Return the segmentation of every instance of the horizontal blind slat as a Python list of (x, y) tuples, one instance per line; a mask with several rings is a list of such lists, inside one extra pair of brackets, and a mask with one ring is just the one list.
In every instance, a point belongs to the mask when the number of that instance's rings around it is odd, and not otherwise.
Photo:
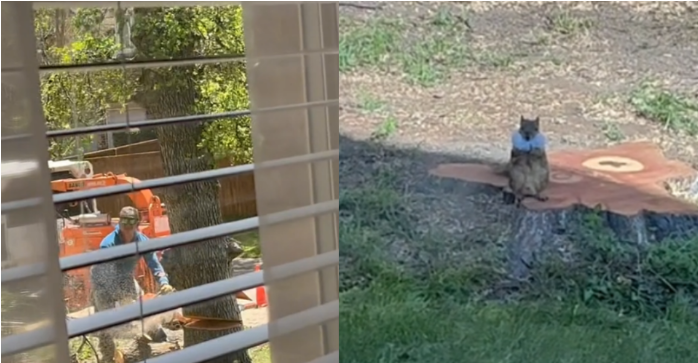
[(149, 240), (137, 246), (134, 244), (126, 244), (70, 256), (67, 256), (60, 259), (60, 265), (63, 272), (74, 269), (112, 261), (135, 255), (140, 252), (142, 254), (148, 253), (169, 248), (174, 248), (202, 241), (255, 230), (259, 225), (258, 216), (246, 219), (184, 232)]
[[(258, 286), (263, 284), (263, 276), (261, 272), (255, 272), (246, 274), (229, 279), (199, 286), (143, 302), (143, 314), (142, 316), (140, 303), (135, 303), (99, 312), (88, 317), (67, 321), (67, 328), (69, 337), (79, 336), (127, 323), (146, 316), (145, 311), (149, 311), (153, 314), (172, 310), (188, 302), (189, 304), (203, 300), (207, 296), (217, 297)], [(2, 356), (21, 353), (53, 343), (52, 326), (35, 329), (31, 331), (2, 338)], [(219, 290), (222, 286), (226, 290)], [(203, 291), (204, 295), (200, 295)]]
[[(307, 154), (254, 164), (249, 164), (199, 172), (140, 181), (139, 183), (97, 188), (88, 190), (57, 194), (53, 196), (53, 203), (58, 204), (128, 193), (146, 189), (152, 189), (188, 183), (228, 177), (254, 171), (256, 169), (261, 169), (327, 160), (339, 157), (339, 150), (335, 149), (311, 154)], [(24, 200), (2, 203), (1, 208), (2, 214), (30, 207), (35, 203), (41, 203), (41, 198), (33, 198)]]
[(10, 136), (2, 136), (1, 141), (4, 142), (20, 141), (25, 142), (29, 141), (30, 139), (34, 137), (34, 135), (25, 133), (23, 134), (17, 134)]
[(141, 310), (141, 304), (137, 302), (114, 309), (106, 310), (84, 318), (71, 320), (67, 324), (69, 337), (74, 337), (91, 333), (150, 316), (193, 304), (198, 302), (202, 302), (260, 286), (264, 284), (263, 274), (261, 271), (244, 274), (231, 278), (179, 291), (153, 299), (143, 301)]
[(29, 199), (24, 199), (16, 201), (9, 202), (5, 202), (0, 205), (2, 214), (6, 214), (10, 212), (40, 206), (43, 200), (42, 198), (27, 198)]
[(89, 126), (70, 129), (47, 131), (46, 138), (55, 138), (76, 136), (97, 133), (128, 130), (133, 128), (162, 126), (174, 124), (194, 122), (206, 122), (215, 121), (228, 118), (233, 118), (242, 117), (250, 115), (250, 110), (237, 111), (220, 113), (185, 116), (157, 119), (123, 122)]
[(4, 357), (14, 355), (33, 350), (33, 349), (53, 343), (55, 339), (54, 328), (50, 326), (44, 327), (27, 332), (7, 337), (2, 337), (0, 346), (1, 356)]
[[(240, 1), (180, 1), (170, 4), (153, 1), (91, 1), (87, 2), (73, 1), (64, 1), (56, 2), (41, 1), (32, 3), (35, 9), (44, 9), (48, 8), (52, 9), (61, 8), (65, 9), (76, 8), (103, 8), (107, 7), (136, 8), (159, 7), (168, 6), (224, 6), (241, 5)], [(267, 2), (259, 2), (256, 6), (269, 6), (283, 4), (300, 4), (303, 2), (292, 2), (271, 1)], [(320, 1), (319, 4), (336, 4), (336, 2), (330, 2)]]
[(33, 264), (23, 265), (16, 267), (7, 268), (2, 270), (1, 276), (1, 283), (4, 284), (22, 280), (34, 277), (38, 277), (44, 275), (46, 272), (46, 265), (43, 263), (35, 263)]
[[(66, 257), (60, 259), (61, 270), (64, 271), (93, 265), (135, 255), (138, 251), (142, 254), (169, 248), (174, 248), (201, 241), (249, 231), (258, 228), (260, 216), (246, 219), (179, 233), (169, 236), (152, 239), (137, 246), (132, 243)], [(334, 200), (276, 213), (269, 224), (281, 223), (307, 217), (315, 216), (338, 211), (339, 207), (338, 201)]]
[[(149, 7), (158, 7), (167, 6), (169, 5), (167, 3), (152, 1), (135, 2), (131, 1), (122, 2), (116, 1), (59, 1), (55, 2), (43, 1), (32, 2), (35, 9), (55, 9), (60, 8), (64, 9), (85, 8), (125, 8), (138, 7), (142, 8)], [(240, 5), (240, 1), (184, 1), (174, 4), (170, 4), (169, 6), (213, 6), (234, 5)]]
[[(339, 48), (324, 48), (322, 49), (311, 49), (293, 53), (260, 57), (248, 57), (243, 54), (212, 56), (205, 56), (188, 58), (168, 59), (157, 59), (133, 61), (115, 62), (116, 61), (108, 62), (75, 64), (51, 65), (41, 66), (39, 70), (41, 75), (56, 73), (77, 73), (94, 72), (108, 70), (141, 69), (196, 65), (219, 63), (242, 62), (250, 63), (260, 60), (276, 60), (286, 58), (313, 55), (339, 55)], [(17, 72), (19, 68), (2, 68), (2, 72)]]
[[(194, 122), (210, 122), (223, 119), (247, 116), (251, 114), (251, 110), (242, 110), (223, 113), (182, 116), (167, 118), (116, 123), (112, 124), (96, 125), (72, 129), (59, 130), (55, 130), (47, 132), (47, 138), (56, 138), (83, 135), (101, 132), (118, 131), (125, 131), (133, 128), (148, 127), (155, 127), (176, 124)], [(331, 100), (327, 101), (318, 101), (296, 104), (273, 107), (262, 108), (255, 110), (255, 113), (264, 113), (307, 108), (335, 106), (339, 104), (339, 100)]]
[[(93, 265), (99, 263), (107, 262), (135, 255), (140, 251), (141, 254), (180, 246), (201, 241), (253, 230), (259, 226), (259, 216), (251, 218), (179, 233), (169, 236), (152, 239), (145, 243), (138, 246), (134, 244), (127, 244), (66, 257), (60, 258), (60, 265), (63, 272), (74, 269)], [(339, 211), (339, 200), (334, 200), (280, 212), (265, 216), (267, 224), (283, 223), (287, 221)], [(2, 283), (9, 283), (43, 275), (46, 271), (45, 264), (35, 264), (9, 268), (2, 271)]]
[[(176, 124), (194, 122), (209, 122), (229, 118), (234, 118), (252, 115), (250, 110), (235, 111), (220, 113), (185, 116), (147, 120), (134, 121), (90, 126), (71, 129), (59, 130), (51, 130), (46, 133), (46, 137), (51, 138), (71, 137), (89, 134), (106, 132), (125, 131), (135, 128), (148, 127), (155, 127)], [(320, 101), (266, 108), (255, 110), (255, 113), (275, 112), (286, 110), (327, 106), (335, 106), (339, 104), (339, 100), (331, 100), (329, 101)], [(2, 137), (2, 142), (21, 140), (30, 140), (34, 135), (24, 134)]]
[(264, 277), (264, 281), (268, 284), (312, 271), (321, 269), (339, 264), (339, 253), (338, 249), (333, 251), (317, 255), (301, 259), (281, 265), (266, 268), (262, 270)]
[(216, 63), (245, 62), (246, 58), (244, 54), (230, 54), (226, 55), (199, 56), (195, 57), (185, 57), (174, 59), (159, 59), (118, 61), (83, 63), (57, 64), (40, 66), (39, 69), (40, 74), (60, 73), (69, 72), (91, 72), (105, 70), (140, 69), (197, 65)]
[[(172, 294), (161, 296), (155, 299), (144, 301), (141, 309), (138, 303), (131, 304), (121, 308), (108, 310), (85, 318), (68, 321), (68, 335), (72, 338), (132, 321), (136, 319), (153, 315), (201, 302), (210, 300), (262, 285), (266, 282), (273, 282), (336, 265), (339, 263), (339, 250), (314, 256), (258, 272), (254, 272), (176, 292)], [(275, 276), (273, 280), (268, 277)], [(127, 312), (125, 308), (130, 308)]]

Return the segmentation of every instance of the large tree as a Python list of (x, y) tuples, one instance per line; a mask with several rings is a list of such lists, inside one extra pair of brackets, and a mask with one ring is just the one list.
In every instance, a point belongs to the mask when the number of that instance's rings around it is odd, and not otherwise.
[[(179, 7), (175, 8), (148, 8), (136, 10), (133, 31), (133, 41), (137, 50), (136, 57), (142, 59), (190, 58), (198, 56), (243, 53), (243, 47), (240, 8)], [(199, 114), (210, 109), (214, 102), (202, 103), (198, 100), (206, 97), (207, 92), (227, 92), (219, 87), (224, 76), (245, 84), (245, 71), (241, 64), (217, 64), (201, 66), (182, 66), (144, 69), (139, 72), (134, 100), (144, 107), (149, 118), (155, 119)], [(169, 251), (167, 268), (174, 286), (180, 290), (231, 278), (226, 239), (215, 239)], [(172, 233), (187, 231), (223, 223), (218, 200), (220, 183), (214, 180), (170, 187), (165, 195)], [(207, 133), (207, 125), (199, 121), (186, 124), (169, 125), (157, 129), (164, 169), (168, 176), (210, 170), (215, 158), (201, 144)], [(198, 316), (236, 320), (240, 318), (234, 294), (202, 305), (185, 308), (185, 313)], [(184, 341), (187, 346), (234, 332), (232, 331), (185, 330)], [(217, 362), (251, 362), (245, 351), (215, 360)], [(230, 98), (246, 105), (246, 95), (239, 93), (242, 88), (233, 83)]]
[[(221, 7), (185, 7), (136, 9), (127, 13), (110, 9), (83, 9), (65, 14), (47, 11), (36, 12), (35, 23), (43, 64), (56, 64), (102, 62), (115, 59), (156, 60), (239, 54), (244, 52), (240, 6)], [(149, 119), (155, 119), (243, 109), (249, 108), (244, 63), (223, 63), (107, 71), (79, 74), (55, 73), (42, 77), (42, 99), (49, 128), (56, 129), (88, 125), (102, 120), (108, 107), (132, 101), (145, 108)], [(208, 123), (196, 122), (159, 127), (154, 130), (160, 145), (163, 165), (166, 175), (178, 175), (209, 170), (214, 166), (214, 159), (223, 157), (239, 164), (251, 161), (251, 148), (249, 118), (222, 120)], [(229, 241), (223, 237), (168, 251), (166, 266), (173, 286), (180, 290), (230, 278)], [(218, 181), (206, 181), (171, 187), (162, 195), (167, 205), (171, 231), (177, 233), (223, 223), (218, 201)], [(185, 308), (185, 313), (198, 316), (235, 320), (240, 318), (235, 298), (231, 295), (205, 304)], [(185, 347), (233, 332), (185, 330)], [(53, 141), (52, 154), (57, 157), (68, 155), (75, 144)], [(250, 362), (249, 356), (243, 351), (215, 360), (217, 362)], [(135, 47), (134, 52), (123, 48), (131, 45)], [(129, 31), (122, 31), (130, 23)]]
[[(55, 72), (41, 76), (42, 101), (48, 128), (52, 130), (80, 127), (103, 123), (108, 108), (134, 101), (134, 93), (140, 90), (140, 71), (101, 70), (82, 73)], [(35, 29), (40, 65), (80, 64), (115, 61), (123, 46), (115, 34), (117, 18), (123, 20), (115, 9), (86, 8), (74, 10), (36, 10), (35, 15)], [(206, 40), (197, 42), (196, 56), (200, 56), (243, 52), (241, 13), (238, 7), (200, 7), (183, 9), (198, 13), (199, 23), (177, 26), (180, 31), (178, 40), (168, 43), (158, 43), (162, 48), (156, 51), (167, 59), (183, 58), (175, 46), (182, 36), (196, 36), (188, 30), (198, 31)], [(247, 109), (249, 102), (246, 87), (244, 64), (227, 63), (196, 68), (196, 87), (200, 97), (197, 101), (197, 112), (208, 113)], [(206, 124), (199, 145), (218, 159), (226, 159), (235, 164), (250, 163), (252, 156), (249, 117), (226, 119)], [(77, 149), (88, 147), (92, 137), (82, 137), (83, 144), (75, 145), (76, 139), (51, 139), (51, 158), (57, 159), (73, 155)], [(144, 128), (139, 132), (114, 136), (118, 143), (136, 142), (153, 137), (154, 130)], [(153, 27), (172, 26), (177, 23), (178, 18), (161, 18), (147, 24)], [(224, 16), (235, 13), (235, 18), (226, 18), (224, 23), (212, 24), (216, 14)], [(145, 59), (156, 50), (140, 49), (137, 58)], [(143, 29), (143, 23), (136, 23), (132, 39)], [(172, 68), (157, 68), (162, 72), (172, 72)], [(226, 24), (223, 30), (216, 25)], [(174, 50), (171, 54), (167, 52), (167, 47)]]

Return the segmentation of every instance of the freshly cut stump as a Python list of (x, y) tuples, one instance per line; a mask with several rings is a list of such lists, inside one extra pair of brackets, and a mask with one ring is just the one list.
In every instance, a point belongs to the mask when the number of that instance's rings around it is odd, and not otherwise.
[[(688, 201), (698, 199), (696, 184), (698, 172), (686, 164), (665, 158), (660, 149), (652, 143), (640, 142), (617, 145), (603, 149), (556, 151), (548, 155), (551, 168), (551, 184), (544, 193), (549, 199), (543, 202), (530, 198), (525, 200), (514, 220), (509, 239), (509, 266), (512, 277), (519, 279), (526, 278), (538, 252), (557, 235), (582, 227), (585, 214), (593, 210), (600, 214), (605, 224), (622, 240), (641, 245), (673, 238), (685, 239), (698, 235), (698, 204)], [(432, 175), (491, 185), (503, 189), (508, 183), (506, 177), (496, 174), (490, 166), (479, 164), (445, 164), (431, 171)], [(674, 196), (678, 194), (684, 195), (684, 199)]]

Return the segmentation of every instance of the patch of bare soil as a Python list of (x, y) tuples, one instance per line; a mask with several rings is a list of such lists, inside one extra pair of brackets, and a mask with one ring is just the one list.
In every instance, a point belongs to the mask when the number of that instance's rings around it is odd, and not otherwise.
[(377, 71), (359, 70), (341, 75), (341, 130), (345, 135), (365, 139), (385, 118), (360, 111), (361, 95), (370, 92), (380, 96), (387, 104), (398, 125), (392, 142), (410, 145), (428, 145), (454, 149), (461, 143), (505, 143), (520, 114), (541, 116), (552, 147), (578, 147), (597, 146), (611, 142), (608, 132), (610, 127), (625, 140), (649, 140), (657, 143), (672, 156), (697, 164), (698, 141), (693, 137), (680, 137), (636, 115), (627, 102), (629, 92), (645, 79), (659, 80), (668, 89), (698, 95), (698, 32), (698, 5), (688, 2), (648, 3), (598, 2), (390, 2), (373, 9), (340, 7), (340, 18), (367, 22), (377, 19), (400, 19), (412, 24), (414, 32), (432, 32), (425, 19), (439, 11), (464, 15), (468, 20), (470, 45), (485, 57), (508, 58), (506, 66), (482, 64), (455, 70), (446, 81), (429, 88), (408, 84), (403, 80)]

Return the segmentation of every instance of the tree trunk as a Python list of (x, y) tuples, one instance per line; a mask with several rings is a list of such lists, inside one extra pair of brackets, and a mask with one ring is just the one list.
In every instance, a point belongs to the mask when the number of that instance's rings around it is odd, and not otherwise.
[[(228, 238), (220, 238), (196, 243), (188, 246), (168, 250), (164, 265), (174, 288), (182, 290), (226, 279), (231, 278), (230, 261), (228, 255)], [(172, 234), (211, 226), (223, 223), (219, 205), (219, 181), (213, 180), (168, 187), (163, 196), (167, 208)], [(145, 89), (156, 89), (150, 85), (160, 85), (161, 89), (141, 94), (137, 97), (150, 119), (182, 116), (195, 114), (195, 104), (197, 96), (192, 67), (178, 67), (167, 72), (145, 70), (142, 79), (149, 83), (143, 85)], [(202, 138), (203, 123), (189, 123), (159, 127), (157, 132), (165, 174), (170, 176), (209, 170), (213, 167), (213, 158), (198, 146)], [(184, 308), (184, 314), (222, 319), (240, 320), (240, 312), (233, 293), (226, 297)], [(184, 334), (185, 348), (241, 330), (210, 331), (185, 329)], [(217, 363), (251, 363), (248, 353), (244, 350), (209, 361)], [(172, 79), (177, 79), (176, 87), (161, 87), (172, 83)]]
[[(634, 243), (641, 246), (655, 241), (659, 242), (670, 238), (683, 239), (693, 238), (698, 232), (698, 173), (687, 164), (666, 158), (658, 146), (649, 142), (634, 142), (586, 150), (559, 150), (548, 153), (550, 169), (550, 183), (543, 194), (547, 199), (542, 201), (531, 198), (525, 199), (512, 226), (509, 241), (509, 268), (511, 276), (516, 279), (525, 279), (541, 254), (561, 240), (573, 241), (576, 234), (588, 234), (589, 211), (597, 214), (594, 223), (600, 232), (611, 230), (619, 240)], [(506, 189), (508, 182), (507, 177), (489, 165), (477, 164), (443, 164), (430, 171), (432, 175), (488, 185)], [(505, 192), (505, 202), (513, 202), (513, 196)], [(561, 248), (575, 249), (573, 244)]]
[[(596, 210), (580, 205), (576, 205), (567, 208), (548, 210), (531, 210), (521, 207), (513, 223), (508, 243), (508, 264), (510, 276), (517, 280), (523, 280), (529, 277), (531, 270), (556, 238), (568, 236), (584, 228), (589, 229), (587, 216), (592, 212), (597, 216), (596, 221), (603, 227), (613, 232), (618, 241), (635, 244), (641, 247), (653, 243), (657, 243), (669, 239), (687, 239), (692, 238), (698, 234), (698, 206), (695, 213), (679, 214), (660, 213), (644, 211), (634, 215), (624, 215), (605, 210)], [(505, 201), (510, 203), (513, 199), (513, 195), (505, 193)]]
[[(137, 49), (136, 57), (140, 59), (184, 58), (209, 54), (206, 49), (208, 37), (202, 34), (198, 29), (202, 9), (183, 8), (139, 8), (135, 10), (135, 22), (131, 40)], [(151, 68), (138, 71), (138, 91), (132, 99), (144, 107), (149, 119), (189, 116), (199, 113), (199, 84), (203, 70), (201, 65)], [(165, 251), (163, 258), (163, 266), (169, 275), (171, 283), (178, 291), (226, 279), (231, 278), (231, 242), (228, 238), (219, 238)], [(219, 181), (213, 180), (168, 187), (162, 196), (167, 208), (172, 234), (212, 226), (223, 223), (219, 203)], [(214, 161), (207, 151), (199, 146), (202, 140), (204, 125), (201, 121), (160, 127), (156, 129), (165, 175), (172, 176), (209, 170), (214, 167)], [(240, 313), (234, 293), (225, 297), (183, 308), (184, 315), (240, 321)], [(184, 328), (184, 346), (188, 347), (235, 332), (241, 328), (219, 331), (195, 330)], [(210, 361), (217, 363), (247, 363), (251, 361), (245, 349)]]

